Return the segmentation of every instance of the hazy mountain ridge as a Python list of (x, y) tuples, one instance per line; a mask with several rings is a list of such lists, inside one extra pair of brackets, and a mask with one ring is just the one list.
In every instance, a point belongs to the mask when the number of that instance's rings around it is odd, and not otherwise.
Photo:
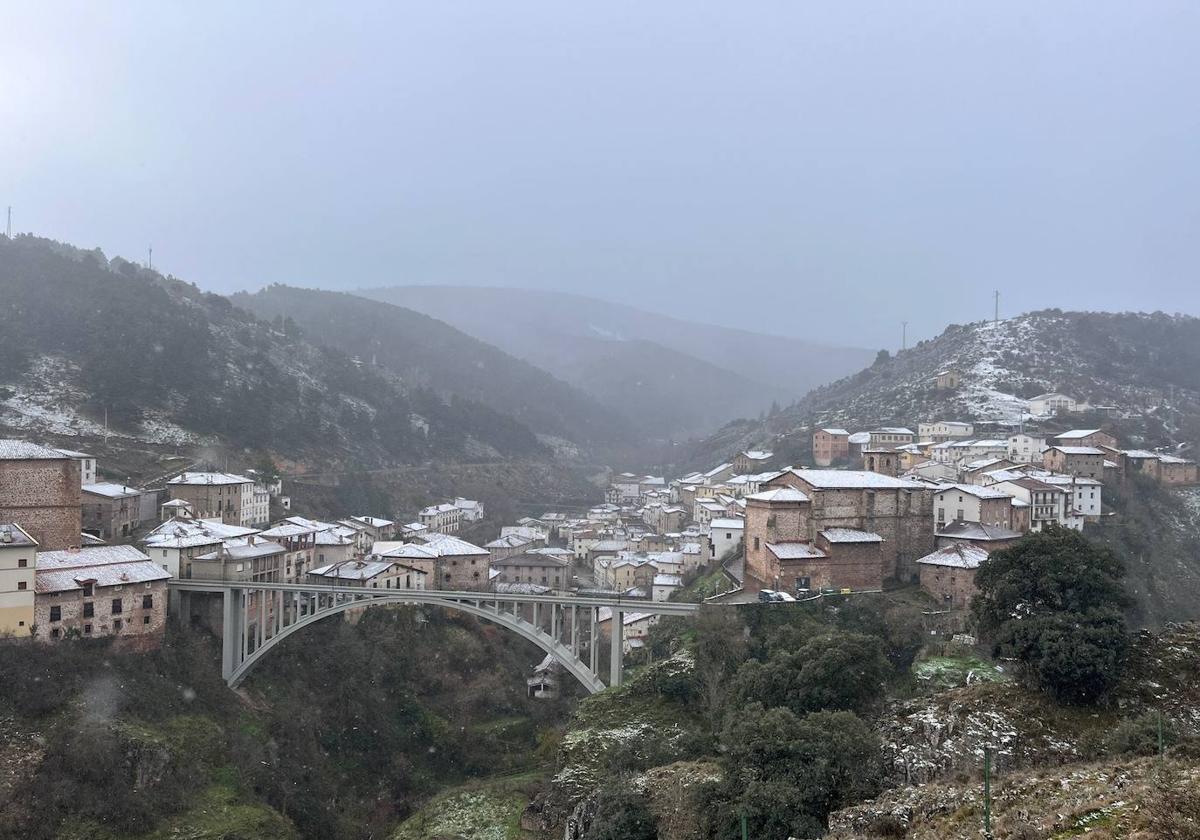
[(405, 385), (393, 376), (355, 364), (347, 354), (314, 345), (293, 330), (289, 334), (272, 328), (222, 297), (114, 257), (24, 235), (14, 240), (0, 239), (0, 318), (0, 432), (30, 436), (54, 434), (86, 440), (102, 435), (105, 415), (111, 432), (139, 442), (193, 444), (220, 441), (238, 448), (265, 449), (295, 460), (319, 452), (324, 462), (407, 463), (428, 458), (546, 457), (547, 451), (525, 425), (480, 403), (456, 397), (448, 402), (429, 389)]
[(542, 370), (420, 312), (344, 293), (273, 285), (253, 294), (240, 293), (231, 297), (234, 303), (266, 320), (291, 318), (309, 339), (359, 358), (367, 365), (391, 370), (407, 383), (475, 400), (516, 419), (537, 433), (556, 436), (584, 446), (597, 442), (617, 443), (630, 441), (634, 431), (616, 412)]
[[(875, 352), (862, 349), (829, 347), (814, 342), (692, 322), (578, 295), (522, 289), (454, 286), (403, 286), (360, 291), (364, 296), (424, 312), (545, 369), (607, 403), (613, 400), (613, 383), (644, 383), (615, 407), (644, 427), (648, 418), (669, 419), (675, 425), (662, 434), (705, 432), (739, 415), (758, 414), (776, 401), (786, 402), (820, 384), (868, 364)], [(738, 298), (732, 290), (729, 301), (714, 300), (717, 310)], [(620, 345), (630, 342), (643, 342), (641, 352)]]

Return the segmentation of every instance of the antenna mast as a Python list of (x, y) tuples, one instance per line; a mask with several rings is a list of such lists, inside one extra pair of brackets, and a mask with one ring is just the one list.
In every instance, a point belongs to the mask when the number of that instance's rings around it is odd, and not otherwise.
[(994, 293), (994, 323), (998, 324), (999, 316), (999, 307), (1000, 293), (998, 289)]
[(902, 351), (907, 349), (907, 342), (906, 338), (908, 321), (902, 321)]
[(7, 207), (7, 212), (6, 235), (8, 239), (12, 240), (12, 208), (11, 205)]

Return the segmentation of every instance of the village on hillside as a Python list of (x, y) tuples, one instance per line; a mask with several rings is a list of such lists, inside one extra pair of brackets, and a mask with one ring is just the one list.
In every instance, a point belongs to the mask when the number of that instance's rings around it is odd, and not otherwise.
[[(19, 440), (0, 441), (0, 633), (33, 636), (41, 640), (111, 636), (133, 649), (154, 648), (163, 636), (170, 611), (189, 610), (182, 619), (220, 633), (219, 612), (199, 598), (171, 604), (166, 581), (321, 583), (377, 589), (432, 589), (520, 594), (575, 593), (657, 601), (675, 599), (770, 603), (918, 586), (937, 603), (947, 632), (964, 629), (977, 568), (994, 552), (1032, 532), (1057, 527), (1080, 530), (1107, 515), (1103, 492), (1140, 476), (1172, 487), (1200, 484), (1196, 462), (1175, 454), (1128, 448), (1101, 427), (1037, 434), (1037, 418), (1068, 415), (1078, 404), (1065, 394), (1047, 394), (1030, 402), (1032, 422), (1017, 429), (946, 419), (927, 419), (909, 427), (817, 428), (811, 434), (811, 464), (779, 464), (773, 451), (750, 449), (706, 470), (676, 477), (611, 474), (602, 502), (574, 513), (552, 512), (489, 526), (482, 502), (456, 496), (390, 519), (363, 514), (326, 522), (294, 512), (279, 477), (209, 471), (183, 471), (148, 489), (102, 480), (94, 456)], [(625, 653), (642, 648), (656, 617), (633, 609), (623, 612)], [(557, 678), (549, 658), (529, 682), (539, 696), (552, 696)], [(467, 528), (496, 536), (477, 545), (459, 535)], [(271, 625), (273, 604), (264, 604), (261, 619)]]

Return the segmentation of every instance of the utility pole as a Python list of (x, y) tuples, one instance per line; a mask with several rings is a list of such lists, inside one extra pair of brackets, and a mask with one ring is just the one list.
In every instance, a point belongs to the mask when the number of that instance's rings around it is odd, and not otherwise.
[(992, 836), (991, 829), (991, 793), (990, 789), (991, 775), (991, 750), (989, 746), (984, 746), (984, 833), (986, 840), (991, 840)]
[(153, 253), (153, 249), (151, 245), (148, 249), (148, 268), (153, 271), (153, 263), (152, 259)]
[(6, 235), (8, 239), (12, 240), (12, 208), (11, 205), (7, 207), (7, 212)]
[(999, 304), (1000, 294), (999, 290), (994, 290), (994, 323), (998, 324), (999, 316), (998, 318), (999, 308)]
[(908, 321), (902, 321), (902, 351), (907, 349), (906, 334)]

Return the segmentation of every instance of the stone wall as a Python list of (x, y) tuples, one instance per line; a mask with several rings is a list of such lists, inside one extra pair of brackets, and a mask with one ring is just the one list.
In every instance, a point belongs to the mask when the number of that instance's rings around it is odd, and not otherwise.
[(0, 460), (0, 521), (17, 523), (37, 541), (41, 551), (62, 550), (80, 545), (81, 527), (80, 482), (79, 463), (73, 459)]
[[(35, 620), (38, 630), (38, 638), (44, 641), (56, 641), (54, 631), (58, 630), (58, 639), (73, 631), (84, 638), (116, 636), (132, 647), (139, 649), (151, 648), (159, 644), (165, 631), (167, 600), (166, 581), (154, 581), (147, 587), (144, 583), (130, 584), (119, 587), (96, 587), (93, 596), (85, 597), (82, 590), (58, 593), (38, 594), (35, 599)], [(58, 606), (61, 612), (59, 622), (51, 621), (52, 608)], [(114, 599), (121, 599), (122, 609), (120, 613), (113, 613)], [(93, 613), (90, 617), (84, 615), (86, 603), (92, 603)], [(148, 608), (142, 606), (144, 596), (150, 596), (153, 604)], [(115, 623), (120, 620), (120, 629)]]

